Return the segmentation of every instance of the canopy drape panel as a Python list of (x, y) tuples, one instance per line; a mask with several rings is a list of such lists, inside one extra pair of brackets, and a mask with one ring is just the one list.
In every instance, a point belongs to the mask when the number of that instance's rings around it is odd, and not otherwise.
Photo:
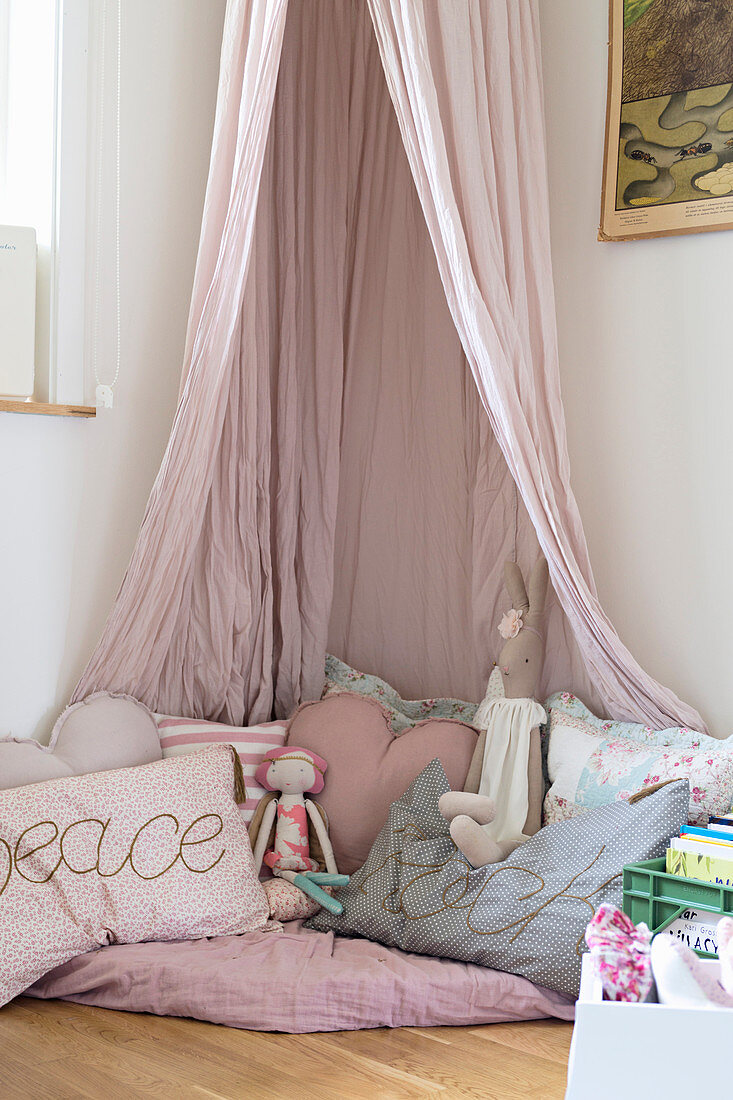
[[(508, 598), (503, 586), (503, 560), (517, 557), (528, 571), (539, 553), (536, 536), (481, 404), (445, 295), (433, 249), (387, 87), (367, 4), (351, 4), (351, 26), (341, 24), (342, 33), (351, 33), (332, 56), (317, 61), (334, 67), (333, 82), (350, 58), (350, 92), (342, 116), (340, 143), (331, 154), (335, 163), (341, 143), (348, 145), (347, 247), (343, 327), (344, 369), (339, 495), (329, 649), (356, 667), (379, 672), (407, 697), (446, 695), (479, 700), (501, 641), (497, 627)], [(567, 621), (555, 600), (550, 609), (548, 658), (542, 687), (572, 685), (583, 698), (595, 699)], [(333, 19), (333, 0), (291, 4), (287, 25)], [(302, 27), (298, 39), (301, 58), (311, 50), (314, 38)], [(280, 76), (293, 64), (287, 31)], [(320, 108), (332, 115), (334, 107), (324, 102)], [(263, 176), (261, 203), (268, 182)]]
[[(244, 369), (256, 354), (243, 331), (244, 293), (254, 236), (258, 193), (278, 73), (288, 0), (230, 0), (225, 21), (220, 80), (210, 171), (189, 323), (183, 385), (168, 445), (146, 510), (132, 558), (99, 643), (72, 697), (76, 700), (97, 689), (121, 690), (169, 713), (242, 721), (250, 711), (255, 720), (269, 714), (272, 706), (273, 606), (271, 550), (260, 503), (267, 476), (259, 460), (259, 432), (269, 433), (270, 425), (260, 423), (258, 401), (259, 375)], [(243, 474), (236, 503), (227, 498), (240, 470)], [(244, 440), (245, 452), (227, 451), (236, 436)]]
[(73, 698), (101, 688), (126, 691), (161, 711), (241, 722), (285, 714), (321, 691), (326, 644), (340, 657), (390, 680), (405, 694), (480, 698), (499, 640), (495, 625), (508, 602), (502, 584), (502, 560), (513, 556), (528, 570), (540, 545), (549, 562), (553, 586), (542, 690), (569, 689), (616, 717), (704, 728), (699, 716), (641, 669), (620, 640), (598, 602), (579, 513), (571, 489), (557, 350), (549, 240), (537, 0), (306, 0), (234, 0), (228, 5), (211, 167), (190, 316), (179, 409), (132, 560), (105, 631)]
[(451, 311), (492, 428), (526, 506), (549, 565), (553, 586), (569, 619), (599, 695), (612, 715), (641, 718), (662, 726), (670, 721), (702, 728), (701, 716), (644, 672), (621, 641), (598, 602), (578, 508), (571, 489), (563, 408), (561, 399), (550, 251), (549, 213), (545, 173), (536, 168), (545, 161), (538, 4), (528, 0), (368, 0), (385, 72)]

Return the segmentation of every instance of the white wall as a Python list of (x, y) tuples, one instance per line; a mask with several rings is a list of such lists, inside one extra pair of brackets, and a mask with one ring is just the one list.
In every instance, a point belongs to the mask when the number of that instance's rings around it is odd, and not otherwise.
[(606, 87), (607, 3), (586, 0), (548, 0), (541, 4), (554, 263), (563, 383), (573, 475), (601, 599), (625, 642), (646, 669), (699, 709), (715, 734), (733, 733), (733, 632), (727, 618), (733, 599), (731, 479), (733, 463), (730, 285), (733, 233), (720, 232), (623, 243), (597, 243)]
[[(121, 273), (122, 283), (122, 368), (113, 410), (83, 421), (0, 413), (0, 733), (44, 736), (63, 707), (99, 635), (130, 556), (143, 511), (167, 438), (176, 400), (211, 139), (225, 0), (123, 0)], [(113, 301), (104, 299), (101, 328), (106, 334), (114, 323)], [(105, 240), (104, 265), (114, 262), (110, 240)], [(112, 101), (108, 102), (107, 119), (114, 118)], [(107, 66), (114, 73), (114, 55)]]

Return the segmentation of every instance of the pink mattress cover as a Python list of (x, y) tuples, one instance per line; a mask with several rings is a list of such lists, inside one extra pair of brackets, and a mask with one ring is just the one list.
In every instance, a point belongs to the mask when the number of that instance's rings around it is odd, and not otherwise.
[(50, 972), (25, 994), (40, 998), (59, 998), (105, 1008), (193, 1018), (245, 1029), (294, 1033), (406, 1026), (470, 1025), (554, 1017), (572, 1021), (575, 1007), (568, 997), (536, 986), (524, 978), (468, 964), (412, 954), (359, 939), (350, 939), (308, 930), (292, 921), (282, 931), (191, 941), (110, 946), (74, 959)]

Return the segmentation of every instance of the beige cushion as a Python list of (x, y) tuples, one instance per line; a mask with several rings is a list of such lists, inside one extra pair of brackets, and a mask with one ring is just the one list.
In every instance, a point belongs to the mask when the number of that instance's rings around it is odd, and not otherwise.
[(144, 705), (129, 697), (102, 692), (90, 696), (66, 709), (55, 724), (48, 748), (31, 739), (0, 738), (0, 790), (52, 779), (143, 764), (162, 759), (158, 728), (151, 713)]

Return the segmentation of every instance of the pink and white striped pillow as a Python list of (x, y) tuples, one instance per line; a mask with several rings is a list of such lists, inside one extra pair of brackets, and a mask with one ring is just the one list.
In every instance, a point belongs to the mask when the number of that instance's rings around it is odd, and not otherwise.
[(287, 723), (283, 721), (264, 723), (247, 727), (237, 727), (214, 722), (156, 714), (155, 718), (158, 728), (163, 758), (191, 753), (214, 744), (232, 744), (240, 758), (244, 772), (247, 800), (239, 806), (245, 824), (249, 825), (259, 800), (267, 792), (255, 782), (255, 771), (268, 750), (285, 746)]

